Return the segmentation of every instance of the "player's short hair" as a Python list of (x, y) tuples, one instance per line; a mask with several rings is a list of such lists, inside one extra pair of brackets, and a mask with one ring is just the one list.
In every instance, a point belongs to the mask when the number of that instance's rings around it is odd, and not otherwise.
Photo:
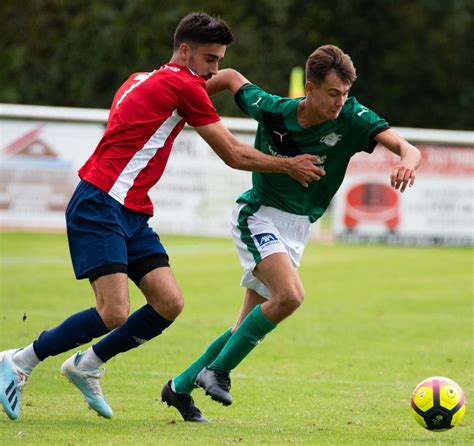
[(196, 12), (187, 15), (182, 18), (175, 31), (174, 36), (174, 50), (177, 50), (182, 43), (186, 43), (190, 45), (209, 44), (230, 45), (233, 40), (233, 34), (226, 22), (218, 17), (213, 17), (203, 12)]
[(325, 45), (317, 48), (308, 58), (306, 64), (306, 80), (315, 83), (319, 83), (324, 81), (328, 73), (332, 70), (336, 72), (343, 82), (349, 84), (353, 84), (357, 77), (355, 68), (349, 55), (345, 53), (339, 48), (333, 45)]

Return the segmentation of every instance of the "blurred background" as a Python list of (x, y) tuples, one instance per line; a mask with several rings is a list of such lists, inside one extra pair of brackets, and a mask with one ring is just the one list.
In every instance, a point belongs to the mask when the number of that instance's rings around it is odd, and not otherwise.
[[(352, 91), (364, 105), (373, 108), (395, 126), (470, 130), (474, 128), (474, 95), (473, 30), (474, 0), (242, 0), (237, 1), (207, 0), (174, 0), (170, 2), (150, 0), (4, 0), (0, 4), (0, 26), (3, 34), (0, 43), (0, 102), (7, 103), (108, 108), (115, 91), (130, 74), (137, 71), (149, 71), (169, 61), (171, 56), (173, 31), (182, 16), (193, 11), (203, 11), (220, 16), (228, 22), (235, 34), (235, 42), (228, 50), (222, 67), (233, 67), (241, 71), (253, 82), (280, 95), (287, 95), (290, 70), (294, 66), (303, 65), (308, 55), (319, 45), (331, 43), (339, 46), (352, 57), (358, 72), (358, 79)], [(230, 97), (223, 95), (215, 102), (222, 116), (242, 116)]]
[[(64, 230), (64, 211), (78, 179), (77, 171), (93, 151), (102, 134), (113, 94), (132, 72), (154, 70), (171, 59), (174, 31), (182, 16), (197, 10), (220, 16), (230, 24), (236, 37), (220, 67), (234, 67), (255, 83), (274, 94), (288, 96), (292, 69), (303, 66), (309, 54), (318, 46), (329, 43), (337, 45), (352, 57), (359, 76), (351, 92), (362, 104), (376, 111), (422, 152), (423, 159), (416, 187), (403, 195), (390, 188), (389, 175), (397, 159), (381, 148), (372, 155), (355, 155), (349, 166), (346, 178), (324, 219), (313, 230), (314, 237), (325, 240), (474, 245), (474, 125), (473, 0), (241, 0), (237, 1), (193, 0), (4, 0), (0, 3), (0, 63), (0, 228)], [(166, 173), (150, 194), (158, 214), (150, 222), (161, 233), (228, 236), (228, 218), (236, 197), (251, 186), (251, 173), (228, 169), (190, 127), (186, 127), (175, 143)], [(240, 140), (253, 145), (256, 123), (242, 115), (230, 94), (223, 93), (212, 98), (225, 123)]]

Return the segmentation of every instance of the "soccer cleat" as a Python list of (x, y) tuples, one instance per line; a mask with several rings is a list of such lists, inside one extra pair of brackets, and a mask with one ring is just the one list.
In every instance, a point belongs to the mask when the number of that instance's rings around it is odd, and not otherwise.
[(190, 395), (184, 394), (179, 394), (173, 391), (171, 387), (171, 381), (168, 381), (164, 386), (161, 393), (162, 402), (174, 407), (179, 411), (184, 420), (184, 421), (205, 423), (209, 420), (203, 416), (201, 412), (194, 404), (194, 400)]
[(15, 365), (13, 358), (14, 354), (21, 349), (13, 349), (1, 352), (0, 353), (0, 401), (7, 415), (11, 420), (15, 420), (18, 418), (21, 406), (21, 393), (26, 382), (29, 376), (29, 370), (22, 369)]
[(90, 408), (96, 411), (98, 415), (108, 419), (112, 418), (113, 411), (104, 398), (98, 381), (105, 374), (105, 369), (99, 370), (82, 370), (77, 367), (81, 357), (81, 352), (77, 352), (77, 353), (65, 361), (61, 367), (61, 373), (83, 393)]
[(210, 395), (212, 399), (221, 403), (226, 406), (232, 405), (232, 397), (229, 392), (231, 385), (230, 377), (228, 373), (223, 371), (213, 370), (205, 368), (197, 375), (195, 384), (205, 390), (206, 395)]

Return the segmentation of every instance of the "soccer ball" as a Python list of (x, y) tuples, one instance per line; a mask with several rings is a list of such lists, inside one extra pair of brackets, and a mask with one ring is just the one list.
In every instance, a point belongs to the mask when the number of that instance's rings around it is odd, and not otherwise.
[(466, 401), (462, 390), (458, 384), (448, 378), (437, 376), (424, 379), (414, 390), (411, 399), (411, 408), (412, 414), (417, 422), (426, 429), (437, 432), (444, 431), (452, 428), (458, 424), (464, 416), (466, 409)]

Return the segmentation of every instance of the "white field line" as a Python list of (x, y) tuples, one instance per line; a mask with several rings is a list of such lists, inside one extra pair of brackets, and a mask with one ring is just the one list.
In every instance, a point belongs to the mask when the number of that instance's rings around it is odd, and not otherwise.
[(27, 265), (50, 264), (55, 264), (53, 265), (63, 264), (70, 261), (69, 257), (59, 256), (0, 256), (0, 264), (5, 265)]
[[(407, 384), (390, 382), (362, 381), (342, 380), (322, 378), (302, 378), (292, 377), (290, 378), (282, 376), (267, 376), (251, 375), (236, 373), (232, 373), (232, 378), (250, 381), (264, 382), (266, 383), (278, 381), (284, 383), (317, 384), (335, 384), (340, 385), (363, 386), (386, 387), (394, 387), (402, 389), (407, 388), (411, 388), (412, 384)], [(167, 374), (163, 372), (152, 371), (149, 375), (156, 377), (165, 378), (169, 378), (169, 373)]]
[[(356, 386), (366, 386), (392, 388), (405, 389), (412, 391), (414, 387), (413, 383), (390, 382), (376, 381), (340, 380), (336, 379), (320, 378), (314, 378), (292, 377), (290, 378), (282, 376), (264, 376), (243, 374), (234, 372), (231, 377), (241, 380), (254, 381), (267, 383), (272, 382), (292, 383), (307, 384), (330, 384)], [(151, 376), (169, 379), (170, 375), (167, 373), (154, 371), (150, 373)], [(468, 392), (470, 394), (474, 389), (468, 386), (463, 386), (464, 393)]]
[[(2, 256), (0, 253), (0, 264), (7, 265), (15, 265), (20, 264), (24, 265), (51, 264), (59, 264), (70, 263), (70, 258), (65, 256)], [(226, 246), (214, 246), (206, 247), (202, 245), (185, 245), (167, 248), (167, 253), (171, 256), (176, 255), (198, 255), (203, 254), (234, 253), (235, 249), (232, 245)]]

